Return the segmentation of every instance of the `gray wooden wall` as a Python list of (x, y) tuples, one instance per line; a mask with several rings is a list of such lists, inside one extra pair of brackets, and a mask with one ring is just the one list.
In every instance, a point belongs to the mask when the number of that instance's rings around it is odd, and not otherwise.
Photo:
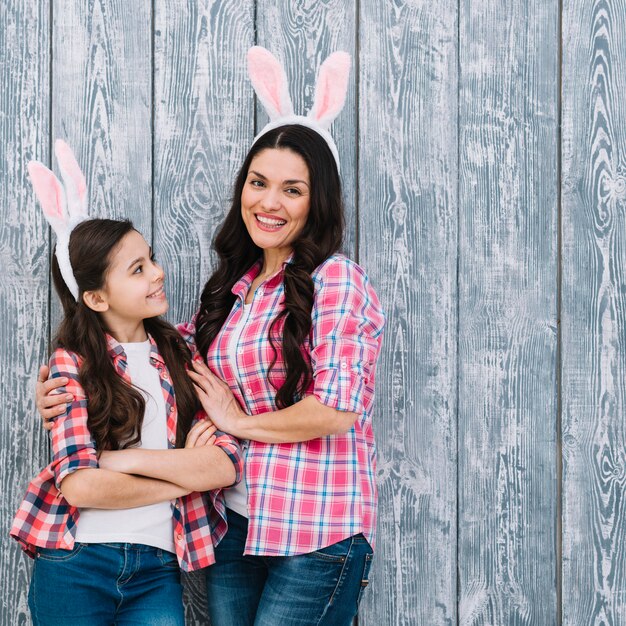
[[(50, 163), (53, 138), (67, 138), (86, 170), (93, 214), (132, 217), (167, 269), (173, 320), (189, 319), (212, 264), (210, 241), (227, 205), (234, 173), (265, 116), (256, 106), (242, 60), (253, 43), (267, 46), (286, 62), (297, 109), (310, 105), (316, 68), (330, 51), (343, 48), (355, 57), (347, 105), (334, 127), (341, 155), (349, 220), (347, 252), (367, 269), (388, 311), (388, 327), (381, 361), (375, 422), (379, 448), (380, 521), (377, 559), (358, 622), (365, 625), (626, 625), (626, 20), (626, 0), (211, 0), (0, 0), (0, 378), (5, 384), (0, 419), (0, 625), (29, 624), (26, 600), (30, 563), (5, 535), (29, 479), (47, 459), (47, 442), (35, 412), (32, 387), (59, 312), (49, 281), (50, 236), (27, 181), (25, 164), (33, 157)], [(198, 578), (189, 581), (189, 624), (206, 624)]]

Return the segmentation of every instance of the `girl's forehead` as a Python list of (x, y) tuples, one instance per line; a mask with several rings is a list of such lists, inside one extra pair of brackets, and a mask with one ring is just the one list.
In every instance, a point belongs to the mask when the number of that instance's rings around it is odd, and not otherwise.
[(143, 258), (150, 255), (150, 247), (139, 232), (132, 230), (125, 235), (119, 243), (115, 251), (111, 260), (111, 267), (126, 267), (136, 259)]

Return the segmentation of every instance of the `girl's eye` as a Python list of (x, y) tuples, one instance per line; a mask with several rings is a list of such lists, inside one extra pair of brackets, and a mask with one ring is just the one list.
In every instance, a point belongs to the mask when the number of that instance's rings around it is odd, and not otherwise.
[(133, 271), (133, 274), (141, 273), (143, 267), (144, 266), (140, 265)]
[(252, 180), (250, 184), (254, 187), (260, 188), (264, 186), (264, 184), (262, 181), (258, 180)]

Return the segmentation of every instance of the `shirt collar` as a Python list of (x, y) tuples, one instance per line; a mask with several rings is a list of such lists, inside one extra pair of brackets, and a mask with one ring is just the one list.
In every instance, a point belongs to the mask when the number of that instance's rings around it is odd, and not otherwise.
[[(105, 332), (106, 336), (108, 353), (113, 361), (121, 356), (125, 357), (126, 356), (122, 345), (111, 335)], [(161, 363), (165, 363), (158, 349), (156, 342), (150, 333), (147, 333), (150, 344), (150, 359)]]
[[(254, 264), (232, 287), (231, 292), (236, 296), (244, 298), (248, 292), (253, 281), (260, 273), (262, 265), (262, 260), (258, 259)], [(263, 283), (266, 289), (275, 287), (280, 284), (283, 280), (284, 269), (287, 264), (293, 262), (293, 253), (282, 262), (281, 266), (276, 273), (267, 278)]]

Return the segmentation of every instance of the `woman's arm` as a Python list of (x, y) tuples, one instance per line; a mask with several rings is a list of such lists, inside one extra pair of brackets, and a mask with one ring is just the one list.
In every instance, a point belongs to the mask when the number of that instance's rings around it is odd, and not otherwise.
[(193, 361), (194, 370), (188, 372), (195, 384), (198, 395), (204, 409), (218, 428), (241, 439), (248, 439), (268, 443), (293, 443), (346, 432), (350, 429), (358, 417), (358, 413), (338, 410), (323, 404), (313, 396), (309, 396), (285, 409), (250, 416), (244, 413), (228, 386), (210, 371), (206, 365)]
[(85, 468), (74, 472), (66, 476), (61, 483), (61, 492), (70, 505), (83, 508), (114, 509), (123, 509), (149, 505), (174, 499), (189, 494), (192, 490), (166, 481), (134, 476), (99, 468), (95, 469)]

